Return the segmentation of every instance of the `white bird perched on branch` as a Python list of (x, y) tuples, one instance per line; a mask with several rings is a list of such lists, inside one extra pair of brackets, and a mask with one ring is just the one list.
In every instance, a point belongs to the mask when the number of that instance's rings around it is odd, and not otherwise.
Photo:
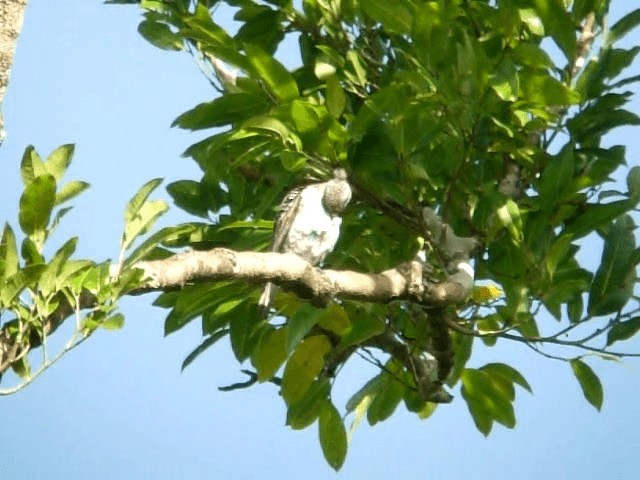
[[(271, 251), (283, 253), (294, 253), (314, 265), (319, 265), (333, 249), (339, 237), (341, 222), (341, 215), (351, 199), (351, 189), (344, 169), (340, 168), (334, 170), (334, 177), (328, 181), (295, 188), (286, 195), (280, 205), (280, 210), (275, 222)], [(259, 301), (259, 306), (264, 314), (267, 315), (274, 292), (274, 287), (273, 283), (267, 283)]]

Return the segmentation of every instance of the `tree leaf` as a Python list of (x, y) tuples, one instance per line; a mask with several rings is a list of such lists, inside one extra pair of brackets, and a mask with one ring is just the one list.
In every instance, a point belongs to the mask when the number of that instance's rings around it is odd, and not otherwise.
[(368, 16), (382, 24), (388, 32), (393, 33), (405, 34), (411, 31), (413, 17), (413, 13), (409, 7), (409, 3), (402, 0), (397, 0), (393, 2), (389, 2), (384, 0), (361, 0), (360, 6)]
[(37, 177), (48, 173), (44, 165), (44, 163), (32, 145), (29, 145), (25, 150), (21, 162), (20, 171), (23, 184), (26, 186), (32, 182)]
[(595, 275), (589, 292), (588, 313), (593, 316), (605, 315), (617, 312), (625, 306), (633, 294), (636, 276), (636, 265), (632, 260), (635, 248), (635, 238), (634, 233), (635, 225), (631, 216), (625, 215), (618, 218), (609, 230), (604, 239), (604, 247), (600, 265)]
[(496, 213), (499, 221), (506, 229), (509, 233), (511, 238), (516, 245), (520, 245), (523, 239), (523, 227), (522, 220), (519, 208), (515, 202), (510, 199), (506, 199), (505, 203), (497, 209)]
[(59, 147), (50, 154), (45, 163), (45, 167), (48, 172), (55, 177), (56, 182), (59, 182), (62, 178), (71, 162), (74, 152), (75, 145), (71, 144), (67, 144)]
[(540, 196), (540, 201), (541, 205), (544, 210), (552, 210), (557, 208), (557, 204), (570, 190), (574, 172), (574, 160), (573, 147), (569, 144), (560, 152), (556, 155), (550, 158), (540, 177), (538, 184), (538, 189)]
[(233, 302), (235, 305), (233, 313), (229, 323), (230, 329), (230, 337), (232, 349), (238, 361), (242, 362), (251, 356), (260, 338), (260, 337), (254, 334), (261, 321), (256, 305), (248, 302), (243, 298), (238, 298)]
[(594, 406), (600, 412), (603, 402), (603, 389), (600, 380), (590, 367), (579, 359), (571, 359), (570, 364), (574, 374), (578, 380), (584, 395), (588, 402)]
[(200, 183), (192, 180), (180, 180), (182, 181), (173, 182), (167, 185), (167, 191), (174, 201), (177, 206), (187, 212), (204, 218), (208, 218), (208, 209), (204, 197)]
[(286, 68), (274, 58), (259, 47), (254, 44), (244, 44), (244, 49), (247, 54), (249, 62), (255, 74), (263, 81), (270, 92), (281, 101), (290, 101), (299, 97), (298, 87), (293, 77)]
[(380, 391), (385, 384), (386, 380), (384, 372), (372, 378), (362, 387), (356, 393), (351, 396), (346, 405), (346, 409), (348, 413), (354, 411), (362, 403), (365, 398), (373, 399)]
[(622, 200), (605, 204), (586, 204), (582, 209), (582, 213), (567, 223), (564, 232), (565, 233), (573, 236), (574, 240), (584, 236), (592, 232), (597, 229), (608, 225), (611, 221), (635, 207), (636, 200)]
[(581, 98), (579, 94), (548, 74), (535, 70), (524, 70), (519, 73), (522, 98), (527, 101), (547, 106), (553, 106), (570, 105), (579, 103)]
[(340, 118), (345, 108), (347, 97), (336, 75), (331, 75), (326, 80), (326, 96), (325, 101), (327, 109), (334, 118)]
[(251, 362), (257, 371), (259, 381), (263, 382), (273, 378), (278, 370), (287, 358), (287, 351), (285, 346), (285, 342), (287, 337), (287, 327), (277, 329), (273, 329), (265, 333), (261, 339), (251, 358)]
[(194, 108), (182, 114), (173, 121), (172, 126), (178, 126), (185, 129), (196, 130), (209, 128), (231, 124), (243, 121), (254, 116), (266, 113), (271, 106), (264, 96), (251, 93), (239, 92), (237, 93), (227, 93), (220, 97), (210, 102), (199, 104)]
[(125, 267), (131, 266), (136, 262), (143, 259), (147, 255), (153, 251), (156, 247), (164, 241), (169, 241), (173, 239), (193, 233), (196, 229), (195, 225), (191, 224), (184, 224), (171, 227), (165, 227), (147, 238), (135, 249), (131, 253), (127, 258), (124, 264)]
[(519, 371), (509, 365), (502, 363), (490, 363), (483, 366), (481, 370), (485, 371), (502, 376), (510, 381), (519, 385), (531, 393), (533, 393), (531, 386), (529, 384)]
[(144, 20), (138, 25), (138, 33), (150, 43), (158, 48), (165, 50), (176, 51), (182, 50), (183, 41), (181, 35), (173, 32), (168, 25), (156, 21)]
[(321, 316), (317, 323), (319, 326), (326, 330), (341, 336), (348, 331), (351, 326), (351, 323), (348, 315), (342, 306), (334, 302), (330, 304), (327, 308), (323, 309)]
[(613, 25), (608, 32), (606, 40), (607, 44), (612, 44), (625, 36), (629, 32), (640, 24), (640, 9), (637, 9), (624, 16)]
[(347, 450), (347, 437), (345, 428), (340, 415), (336, 408), (330, 401), (326, 401), (319, 417), (319, 437), (322, 450), (325, 458), (331, 467), (336, 471), (340, 469), (345, 461)]
[(315, 380), (303, 398), (292, 405), (287, 410), (287, 415), (286, 424), (295, 430), (303, 429), (311, 425), (320, 415), (324, 405), (327, 403), (331, 387), (329, 380), (327, 378)]
[(187, 356), (184, 360), (181, 366), (181, 371), (183, 371), (202, 353), (218, 341), (229, 333), (228, 329), (223, 329), (217, 331), (210, 335), (205, 338), (202, 343), (191, 352)]
[(23, 232), (28, 235), (31, 235), (38, 230), (44, 230), (49, 223), (51, 212), (55, 203), (56, 185), (54, 177), (49, 174), (35, 177), (26, 187), (20, 199), (19, 223)]
[(139, 211), (142, 207), (151, 193), (162, 183), (162, 178), (155, 178), (145, 183), (130, 200), (127, 205), (125, 212), (125, 221), (127, 222), (137, 216)]
[(534, 0), (533, 2), (536, 13), (540, 16), (546, 30), (564, 53), (568, 61), (573, 61), (575, 55), (576, 47), (575, 24), (566, 10), (563, 0)]
[(287, 353), (290, 353), (297, 348), (299, 344), (311, 329), (318, 321), (324, 313), (322, 309), (316, 308), (309, 304), (305, 304), (296, 311), (289, 319), (286, 338), (286, 349)]
[(19, 260), (16, 237), (11, 227), (7, 222), (5, 224), (0, 242), (0, 283), (15, 274), (19, 268)]
[(126, 222), (123, 237), (122, 246), (123, 250), (127, 250), (132, 244), (138, 236), (142, 235), (150, 229), (158, 218), (168, 210), (167, 204), (161, 200), (146, 201), (136, 213), (136, 215), (132, 217)]
[(295, 350), (287, 362), (284, 371), (282, 381), (282, 395), (287, 405), (292, 405), (301, 399), (306, 393), (313, 382), (324, 366), (324, 357), (331, 349), (331, 344), (325, 335), (316, 335), (305, 339)]
[(66, 242), (56, 253), (41, 276), (40, 278), (39, 285), (44, 296), (46, 297), (57, 290), (58, 276), (67, 261), (75, 251), (78, 239), (77, 237), (73, 237)]
[(629, 320), (615, 323), (608, 333), (607, 340), (607, 346), (612, 345), (614, 342), (626, 340), (632, 338), (640, 329), (640, 317), (634, 317)]
[[(380, 386), (378, 391), (367, 411), (367, 419), (370, 425), (372, 426), (379, 422), (386, 420), (391, 416), (404, 397), (405, 387), (397, 378), (385, 372), (383, 375), (383, 382)], [(401, 370), (397, 368), (393, 371), (399, 373)]]
[(80, 194), (84, 191), (89, 188), (90, 184), (86, 182), (82, 181), (72, 181), (67, 183), (60, 189), (56, 195), (55, 200), (55, 206), (59, 205), (75, 197)]
[(121, 329), (124, 325), (125, 319), (124, 315), (120, 313), (116, 313), (105, 320), (101, 323), (101, 327), (106, 330), (117, 330)]

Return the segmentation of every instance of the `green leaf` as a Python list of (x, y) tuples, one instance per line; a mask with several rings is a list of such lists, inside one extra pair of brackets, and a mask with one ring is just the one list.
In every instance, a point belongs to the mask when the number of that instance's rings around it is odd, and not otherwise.
[(347, 449), (347, 437), (345, 428), (340, 415), (336, 408), (330, 401), (326, 401), (319, 418), (319, 437), (322, 450), (325, 458), (331, 467), (335, 470), (339, 470), (342, 466), (346, 457)]
[(619, 127), (633, 125), (640, 125), (640, 117), (636, 114), (623, 109), (605, 110), (599, 108), (592, 111), (587, 110), (583, 111), (580, 115), (573, 118), (567, 124), (568, 128), (576, 142), (591, 144), (598, 144), (600, 138), (608, 132)]
[(286, 351), (289, 353), (293, 351), (297, 347), (304, 337), (308, 334), (312, 327), (316, 324), (323, 314), (323, 310), (314, 307), (308, 304), (305, 304), (296, 311), (289, 319), (286, 338)]
[(346, 95), (338, 79), (334, 74), (326, 79), (326, 97), (325, 101), (327, 109), (334, 118), (340, 118), (346, 106)]
[(340, 343), (341, 346), (355, 345), (383, 332), (386, 327), (385, 323), (378, 317), (365, 311), (359, 311), (351, 319), (351, 327), (343, 336)]
[(234, 311), (229, 324), (230, 328), (230, 337), (232, 349), (237, 359), (241, 362), (250, 357), (259, 339), (255, 334), (257, 328), (261, 321), (255, 304), (248, 302), (244, 298), (233, 301)]
[(568, 144), (561, 152), (550, 158), (540, 177), (538, 184), (538, 189), (540, 196), (540, 203), (542, 208), (547, 211), (557, 208), (557, 204), (569, 191), (574, 174), (574, 160), (573, 147)]
[(594, 277), (589, 294), (588, 311), (589, 315), (596, 316), (606, 315), (620, 311), (633, 295), (636, 277), (636, 265), (633, 261), (635, 246), (635, 238), (634, 233), (635, 225), (630, 215), (624, 215), (617, 219), (609, 230), (604, 239), (604, 247), (600, 265)]
[(633, 337), (640, 329), (640, 317), (634, 317), (629, 320), (615, 323), (611, 329), (608, 333), (607, 340), (607, 346), (611, 345), (617, 341), (621, 341), (629, 339)]
[(254, 44), (244, 44), (244, 49), (247, 54), (250, 65), (257, 76), (263, 81), (270, 92), (281, 101), (289, 101), (299, 97), (298, 87), (293, 77), (286, 68), (274, 58), (259, 47)]
[(13, 275), (11, 277), (7, 277), (5, 282), (0, 288), (0, 299), (3, 305), (10, 305), (17, 296), (27, 287), (31, 288), (35, 286), (40, 276), (46, 267), (47, 266), (41, 264), (39, 265), (31, 265), (19, 270)]
[(546, 30), (564, 53), (568, 61), (573, 61), (576, 49), (576, 37), (575, 33), (576, 25), (571, 18), (565, 7), (563, 0), (533, 0), (535, 10), (541, 19)]
[(323, 407), (328, 400), (331, 387), (329, 380), (325, 378), (315, 381), (302, 399), (290, 406), (287, 410), (287, 415), (286, 424), (295, 430), (303, 429), (311, 425), (319, 416)]
[(454, 355), (454, 364), (451, 372), (448, 378), (447, 383), (451, 388), (457, 383), (460, 378), (468, 360), (471, 356), (474, 338), (472, 336), (466, 335), (456, 332), (452, 332), (451, 336), (452, 338), (452, 344)]
[(351, 325), (348, 315), (343, 307), (336, 303), (331, 303), (327, 308), (323, 309), (321, 316), (317, 323), (321, 328), (341, 336), (348, 331)]
[(242, 121), (257, 115), (266, 113), (270, 107), (268, 100), (262, 95), (241, 92), (239, 93), (227, 93), (211, 102), (203, 103), (184, 113), (174, 120), (171, 126), (178, 126), (185, 129), (196, 130), (228, 125)]
[(56, 290), (59, 290), (66, 286), (70, 286), (70, 280), (81, 272), (85, 270), (90, 267), (96, 265), (92, 262), (87, 260), (70, 260), (63, 264), (60, 270), (56, 279)]
[(139, 34), (154, 46), (164, 50), (178, 51), (182, 49), (182, 37), (178, 34), (173, 32), (167, 24), (149, 20), (144, 20), (139, 24), (138, 29)]
[(123, 314), (118, 313), (109, 317), (101, 323), (101, 327), (106, 330), (117, 330), (121, 329), (124, 325), (125, 318)]
[(144, 184), (130, 200), (127, 205), (125, 212), (125, 221), (128, 221), (136, 216), (146, 201), (149, 196), (162, 182), (162, 178), (155, 178)]
[(496, 213), (498, 219), (504, 228), (506, 228), (509, 233), (511, 238), (516, 245), (520, 245), (523, 239), (523, 223), (518, 205), (512, 199), (506, 199), (505, 203), (497, 209)]
[(307, 157), (300, 153), (293, 151), (287, 150), (283, 150), (280, 154), (280, 159), (283, 167), (288, 171), (292, 172), (299, 171), (305, 168), (307, 164)]
[(523, 65), (538, 69), (545, 69), (553, 67), (554, 63), (546, 51), (542, 49), (539, 45), (532, 43), (519, 42), (512, 52), (514, 59), (519, 63)]
[(262, 382), (272, 379), (287, 357), (287, 351), (285, 346), (285, 342), (287, 337), (287, 327), (274, 329), (267, 332), (262, 336), (258, 346), (253, 353), (250, 361), (257, 371), (259, 381)]
[(570, 362), (574, 375), (578, 380), (584, 395), (588, 402), (594, 406), (598, 411), (601, 410), (603, 402), (603, 390), (601, 382), (597, 376), (587, 364), (576, 358), (571, 360)]
[(203, 192), (200, 183), (192, 180), (180, 180), (182, 181), (173, 182), (167, 185), (166, 190), (173, 199), (176, 205), (187, 212), (204, 218), (208, 218), (208, 210)]
[(215, 332), (209, 336), (197, 347), (190, 353), (187, 356), (183, 362), (181, 367), (181, 371), (184, 371), (186, 367), (190, 365), (198, 356), (214, 344), (221, 338), (227, 335), (230, 332), (226, 329), (222, 329)]
[(629, 32), (640, 24), (640, 9), (636, 9), (623, 17), (610, 28), (606, 40), (607, 44), (612, 44), (625, 36)]
[(25, 150), (21, 162), (20, 171), (21, 169), (21, 178), (25, 187), (29, 184), (37, 177), (48, 173), (41, 158), (37, 153), (32, 145), (29, 145)]
[(67, 144), (59, 147), (50, 154), (45, 163), (45, 167), (48, 172), (55, 177), (56, 182), (59, 182), (64, 175), (72, 159), (74, 152), (74, 144)]
[[(379, 422), (386, 420), (391, 416), (404, 397), (405, 387), (398, 378), (387, 373), (383, 373), (384, 381), (380, 387), (375, 397), (371, 403), (367, 411), (367, 419), (370, 425), (372, 426)], [(397, 375), (402, 371), (398, 368), (393, 369)]]
[(12, 363), (11, 366), (12, 370), (21, 378), (26, 379), (31, 377), (31, 368), (26, 355), (18, 360)]
[(410, 32), (413, 19), (413, 12), (409, 7), (409, 3), (402, 0), (397, 0), (393, 2), (382, 0), (361, 0), (360, 6), (368, 16), (382, 24), (388, 32), (393, 33), (405, 34)]
[(461, 377), (463, 385), (462, 392), (463, 396), (467, 402), (469, 410), (478, 429), (486, 436), (491, 430), (491, 425), (494, 420), (509, 428), (513, 428), (516, 422), (512, 403), (512, 390), (504, 388), (503, 377), (487, 371), (472, 369), (465, 369)]
[(163, 200), (156, 200), (154, 201), (147, 201), (137, 210), (136, 215), (129, 218), (125, 225), (125, 229), (123, 237), (122, 246), (123, 250), (127, 250), (138, 236), (142, 235), (148, 231), (153, 225), (159, 216), (165, 213), (169, 208)]
[(45, 297), (57, 290), (58, 276), (64, 265), (75, 251), (78, 238), (76, 237), (70, 239), (58, 250), (40, 278), (40, 287)]
[[(187, 324), (187, 323), (207, 310), (214, 308), (220, 303), (220, 290), (224, 285), (201, 284), (190, 286), (180, 291), (175, 297), (173, 308), (165, 320), (164, 331), (165, 336), (170, 334), (178, 330)], [(168, 307), (162, 301), (168, 297), (162, 294), (154, 303), (154, 305)]]
[(582, 213), (567, 223), (564, 233), (573, 235), (574, 240), (586, 235), (601, 227), (608, 225), (611, 221), (627, 212), (635, 207), (636, 200), (622, 200), (605, 204), (587, 204), (581, 208)]
[(55, 200), (55, 206), (59, 205), (75, 197), (80, 194), (84, 191), (89, 188), (90, 184), (82, 181), (71, 181), (66, 184), (60, 189), (56, 195)]
[(15, 274), (19, 268), (19, 260), (16, 237), (11, 227), (7, 222), (5, 224), (0, 242), (0, 283)]
[(284, 16), (280, 11), (273, 10), (265, 6), (258, 6), (252, 5), (242, 9), (236, 14), (235, 19), (244, 21), (234, 38), (238, 42), (246, 42), (257, 45), (267, 52), (273, 54), (284, 37), (285, 33), (282, 23)]
[(34, 178), (26, 187), (20, 199), (19, 223), (23, 232), (29, 236), (38, 230), (44, 230), (49, 223), (51, 212), (55, 203), (56, 187), (55, 179), (52, 175), (46, 174)]
[(324, 365), (324, 357), (331, 349), (331, 344), (325, 335), (317, 335), (305, 339), (297, 348), (288, 360), (284, 370), (282, 381), (282, 395), (287, 405), (291, 405), (297, 402), (304, 396), (315, 379), (320, 373)]
[(520, 82), (522, 98), (527, 101), (545, 106), (556, 106), (576, 104), (580, 102), (580, 95), (576, 92), (546, 73), (542, 73), (538, 70), (524, 70), (520, 72)]
[(150, 253), (160, 244), (164, 241), (169, 241), (190, 234), (196, 230), (196, 226), (192, 224), (185, 224), (172, 227), (165, 227), (144, 240), (137, 248), (133, 250), (124, 263), (125, 267), (133, 265), (137, 261), (141, 260)]
[(627, 175), (627, 185), (629, 196), (634, 197), (640, 197), (640, 166), (633, 166), (629, 171)]
[(485, 365), (481, 368), (483, 371), (490, 372), (495, 375), (499, 375), (507, 379), (511, 382), (519, 385), (531, 393), (533, 393), (530, 385), (518, 370), (506, 364), (500, 363), (491, 363)]
[(372, 378), (349, 399), (346, 405), (347, 412), (349, 413), (357, 409), (364, 399), (368, 398), (372, 399), (375, 398), (385, 384), (386, 380), (384, 372)]

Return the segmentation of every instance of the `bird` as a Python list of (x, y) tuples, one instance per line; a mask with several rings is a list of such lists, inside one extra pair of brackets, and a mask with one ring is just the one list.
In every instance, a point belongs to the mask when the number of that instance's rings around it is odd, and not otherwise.
[[(294, 188), (286, 194), (280, 205), (278, 215), (275, 221), (271, 251), (282, 253), (293, 253), (314, 265), (319, 265), (334, 248), (339, 237), (342, 220), (341, 216), (351, 199), (352, 191), (347, 179), (347, 172), (342, 168), (336, 168), (333, 172), (333, 178), (327, 181)], [(275, 286), (269, 281), (265, 286), (258, 304), (264, 317), (268, 314), (272, 298), (275, 293)]]

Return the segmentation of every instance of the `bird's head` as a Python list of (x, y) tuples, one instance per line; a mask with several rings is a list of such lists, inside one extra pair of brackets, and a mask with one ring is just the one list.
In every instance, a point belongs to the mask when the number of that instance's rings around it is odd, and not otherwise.
[(341, 168), (334, 169), (334, 178), (328, 181), (325, 188), (322, 199), (323, 205), (327, 212), (332, 216), (338, 216), (342, 214), (351, 199), (351, 189), (349, 184), (347, 181), (347, 175), (345, 170)]

